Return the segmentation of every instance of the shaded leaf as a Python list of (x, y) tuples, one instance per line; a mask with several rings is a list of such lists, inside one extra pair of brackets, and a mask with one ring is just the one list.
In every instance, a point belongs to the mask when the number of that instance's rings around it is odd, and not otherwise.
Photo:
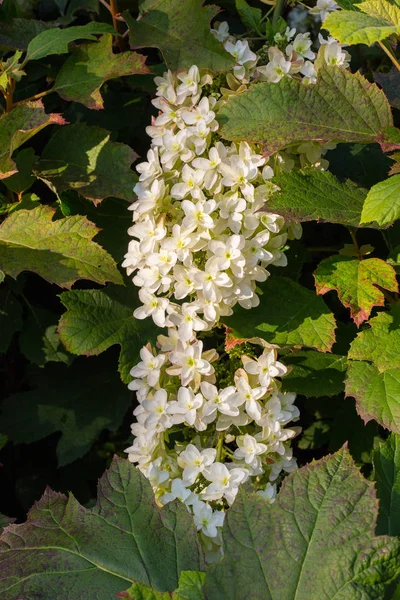
[(381, 85), (389, 101), (390, 105), (395, 108), (400, 109), (400, 74), (398, 70), (394, 67), (389, 73), (382, 73), (380, 72), (374, 73), (374, 78), (377, 83)]
[(314, 273), (317, 293), (322, 295), (335, 289), (343, 305), (350, 309), (350, 314), (357, 326), (367, 320), (374, 306), (384, 306), (385, 302), (384, 294), (379, 287), (394, 292), (398, 292), (398, 286), (396, 278), (396, 273), (392, 266), (378, 258), (370, 258), (362, 260), (349, 256), (337, 255), (321, 261)]
[(352, 396), (356, 399), (357, 411), (366, 423), (372, 419), (374, 419), (383, 426), (395, 432), (400, 434), (400, 355), (398, 351), (400, 344), (400, 328), (392, 329), (393, 323), (393, 316), (389, 313), (382, 312), (369, 321), (370, 328), (362, 331), (352, 343), (348, 356), (349, 360), (346, 380), (345, 384), (346, 394)]
[(262, 16), (262, 11), (258, 8), (251, 7), (246, 0), (235, 0), (235, 5), (240, 17), (242, 22), (250, 31), (254, 31), (260, 33), (259, 27)]
[(377, 533), (398, 536), (400, 535), (400, 437), (395, 434), (391, 434), (387, 440), (376, 448), (374, 454), (374, 476), (379, 503), (379, 512), (377, 526)]
[(354, 226), (359, 226), (362, 208), (368, 191), (348, 180), (343, 183), (339, 181), (328, 171), (314, 170), (305, 171), (294, 171), (283, 173), (273, 178), (273, 182), (281, 189), (272, 195), (266, 205), (266, 210), (274, 212), (284, 216), (285, 220), (304, 221), (315, 220)]
[[(247, 338), (258, 336), (269, 342), (285, 346), (306, 346), (315, 348), (322, 351), (329, 351), (335, 341), (335, 321), (333, 315), (322, 300), (316, 296), (314, 292), (289, 279), (282, 277), (270, 277), (260, 288), (263, 294), (258, 307), (253, 308), (249, 311), (240, 307), (235, 307), (233, 316), (223, 318), (223, 322), (231, 328), (236, 337)], [(277, 301), (284, 298), (284, 302)]]
[(15, 18), (8, 23), (2, 22), (0, 30), (0, 49), (5, 50), (26, 50), (31, 40), (44, 31), (52, 29), (57, 25), (53, 22), (47, 22), (22, 18)]
[(0, 534), (1, 534), (4, 528), (11, 524), (15, 522), (15, 519), (7, 516), (0, 513)]
[(15, 443), (29, 444), (56, 432), (62, 432), (57, 445), (58, 466), (65, 466), (87, 453), (104, 428), (114, 432), (120, 425), (132, 401), (131, 393), (120, 381), (112, 361), (106, 356), (90, 360), (78, 359), (70, 366), (59, 364), (49, 365), (36, 372), (34, 379), (36, 386), (34, 390), (11, 395), (2, 403), (1, 429)]
[(68, 217), (53, 221), (55, 210), (44, 205), (32, 210), (20, 210), (15, 212), (0, 225), (0, 268), (7, 274), (15, 278), (23, 271), (28, 270), (36, 273), (51, 283), (56, 283), (62, 287), (69, 287), (78, 279), (87, 279), (103, 284), (107, 281), (122, 284), (122, 278), (112, 257), (102, 248), (92, 240), (99, 230), (84, 216)]
[(14, 334), (22, 329), (22, 307), (10, 288), (3, 286), (0, 289), (0, 353), (5, 353), (8, 349), (10, 343)]
[[(129, 461), (116, 457), (110, 468), (99, 481), (97, 504), (92, 510), (83, 508), (71, 494), (68, 499), (64, 495), (47, 490), (41, 500), (34, 505), (25, 524), (11, 526), (3, 535), (0, 544), (0, 559), (4, 564), (0, 581), (0, 590), (3, 600), (13, 600), (17, 597), (30, 597), (34, 594), (46, 597), (51, 589), (57, 590), (57, 600), (81, 600), (88, 591), (99, 600), (109, 600), (135, 581), (140, 581), (159, 591), (175, 590), (181, 570), (202, 570), (203, 563), (195, 526), (186, 507), (176, 500), (159, 510), (154, 501), (150, 483)], [(15, 577), (15, 564), (18, 564), (19, 577)], [(60, 570), (64, 584), (60, 587)]]
[(46, 146), (36, 169), (36, 174), (59, 193), (70, 188), (75, 189), (83, 196), (98, 203), (104, 198), (112, 196), (128, 200), (133, 199), (133, 188), (138, 178), (130, 167), (136, 156), (133, 150), (127, 145), (110, 141), (110, 133), (98, 127), (91, 127), (84, 124), (67, 125), (55, 133)]
[(3, 180), (3, 182), (7, 188), (16, 193), (21, 194), (32, 186), (36, 179), (32, 174), (32, 168), (37, 157), (35, 155), (33, 148), (25, 148), (18, 153), (15, 157), (15, 162), (17, 170), (17, 173)]
[(67, 349), (74, 354), (96, 355), (102, 353), (114, 344), (118, 344), (122, 347), (119, 362), (119, 369), (122, 380), (126, 383), (130, 382), (132, 378), (129, 374), (130, 369), (137, 363), (140, 349), (147, 343), (154, 340), (161, 330), (151, 323), (133, 318), (133, 311), (139, 305), (135, 291), (131, 286), (125, 288), (109, 287), (102, 290), (77, 290), (61, 294), (60, 298), (67, 310), (61, 317), (59, 327), (60, 338)]
[(396, 174), (391, 177), (375, 185), (370, 189), (366, 198), (362, 212), (361, 219), (361, 223), (369, 223), (373, 221), (377, 222), (382, 226), (387, 226), (400, 217), (400, 174)]
[(121, 54), (114, 54), (112, 50), (112, 34), (103, 35), (98, 44), (84, 44), (77, 48), (64, 64), (58, 74), (53, 88), (64, 100), (80, 102), (92, 109), (103, 109), (103, 100), (100, 93), (101, 86), (110, 79), (136, 74), (147, 74), (151, 73), (145, 65), (145, 56), (132, 52), (125, 52)]
[(339, 355), (322, 353), (311, 350), (306, 350), (285, 355), (284, 360), (285, 365), (293, 370), (283, 378), (283, 388), (288, 391), (295, 392), (310, 397), (314, 397), (333, 396), (344, 391), (344, 378), (346, 370), (346, 358)]
[(227, 514), (223, 529), (223, 535), (225, 556), (222, 562), (209, 568), (206, 579), (205, 594), (207, 599), (221, 598), (278, 600), (319, 600), (323, 598), (339, 600), (374, 599), (381, 597), (386, 584), (399, 573), (399, 541), (388, 536), (374, 537), (374, 528), (378, 507), (373, 484), (364, 479), (355, 466), (346, 448), (336, 453), (290, 474), (285, 480), (275, 503), (271, 505), (256, 495), (249, 495), (240, 490), (234, 505)]
[(132, 48), (153, 47), (160, 48), (168, 68), (174, 71), (189, 69), (192, 65), (196, 65), (200, 68), (207, 68), (217, 72), (231, 69), (235, 63), (233, 57), (226, 52), (222, 44), (214, 38), (210, 31), (210, 21), (220, 10), (214, 6), (203, 6), (203, 0), (156, 0), (150, 3), (149, 11), (136, 22), (127, 11), (123, 16), (130, 29), (130, 40)]
[(49, 362), (58, 362), (70, 364), (72, 358), (61, 344), (57, 329), (58, 323), (58, 319), (55, 314), (43, 309), (34, 307), (34, 314), (30, 315), (24, 324), (24, 328), (19, 337), (20, 348), (22, 352), (28, 360), (42, 367)]
[(17, 106), (11, 111), (3, 115), (0, 119), (0, 179), (8, 177), (17, 171), (16, 165), (11, 158), (14, 151), (45, 127), (53, 124), (64, 125), (65, 122), (61, 115), (53, 113), (46, 115), (42, 102), (40, 100), (33, 102), (26, 102)]
[(221, 125), (220, 133), (226, 140), (237, 141), (241, 140), (263, 143), (265, 151), (270, 154), (285, 147), (292, 142), (303, 140), (317, 140), (322, 143), (338, 141), (371, 143), (380, 139), (380, 132), (393, 124), (389, 105), (384, 94), (375, 84), (370, 84), (360, 73), (352, 74), (339, 66), (321, 68), (318, 72), (317, 85), (307, 86), (293, 79), (284, 78), (278, 83), (261, 83), (254, 85), (246, 92), (237, 96), (232, 96), (219, 112), (217, 117)]
[(38, 60), (52, 54), (61, 54), (68, 53), (68, 46), (70, 42), (80, 39), (97, 40), (94, 34), (115, 33), (114, 28), (108, 24), (92, 21), (84, 26), (71, 27), (64, 29), (52, 29), (42, 32), (38, 35), (29, 43), (24, 63), (33, 60)]

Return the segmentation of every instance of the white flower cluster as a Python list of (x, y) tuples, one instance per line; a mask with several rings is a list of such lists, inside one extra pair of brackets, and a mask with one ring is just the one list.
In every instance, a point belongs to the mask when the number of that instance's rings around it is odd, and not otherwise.
[[(170, 71), (155, 79), (157, 90), (153, 103), (160, 113), (146, 130), (152, 140), (146, 161), (138, 164), (139, 181), (135, 188), (137, 199), (132, 205), (133, 224), (129, 231), (132, 238), (123, 265), (139, 290), (141, 305), (133, 314), (138, 319), (152, 318), (156, 325), (168, 328), (168, 335), (158, 336), (158, 351), (148, 346), (140, 350), (141, 361), (130, 371), (134, 379), (128, 387), (136, 392), (139, 404), (134, 413), (136, 420), (132, 426), (134, 443), (127, 451), (129, 458), (150, 480), (158, 502), (162, 504), (178, 497), (192, 512), (209, 560), (220, 555), (221, 529), (225, 509), (232, 504), (241, 483), (273, 502), (276, 491), (276, 480), (282, 471), (289, 472), (296, 466), (289, 441), (298, 433), (298, 428), (286, 426), (300, 416), (294, 404), (295, 395), (281, 392), (279, 378), (286, 374), (286, 367), (277, 360), (276, 349), (259, 341), (246, 345), (243, 354), (219, 356), (214, 349), (204, 350), (199, 334), (210, 330), (238, 304), (249, 310), (258, 305), (257, 284), (267, 279), (269, 265), (285, 266), (287, 261), (284, 251), (287, 239), (301, 236), (300, 224), (286, 224), (281, 217), (265, 210), (269, 197), (278, 189), (271, 181), (274, 173), (300, 167), (327, 168), (327, 162), (322, 158), (329, 146), (307, 142), (275, 155), (269, 165), (256, 146), (247, 143), (227, 144), (219, 138), (216, 111), (229, 95), (242, 93), (250, 81), (264, 80), (277, 83), (282, 77), (303, 77), (304, 84), (311, 84), (316, 80), (309, 34), (297, 34), (289, 28), (275, 40), (285, 52), (276, 47), (268, 48), (268, 65), (257, 66), (257, 56), (245, 41), (237, 41), (229, 35), (227, 23), (223, 23), (212, 32), (236, 61), (233, 71), (214, 80), (208, 75), (202, 76), (196, 66), (174, 76)], [(335, 39), (322, 40), (325, 60), (346, 66), (346, 56)], [(262, 353), (256, 351), (260, 343), (264, 346)]]
[[(298, 419), (299, 411), (294, 404), (295, 394), (281, 392), (276, 378), (284, 376), (288, 370), (277, 359), (275, 347), (266, 347), (259, 357), (242, 356), (242, 367), (237, 369), (232, 384), (219, 389), (212, 362), (221, 360), (215, 350), (204, 351), (202, 342), (194, 336), (186, 342), (177, 339), (177, 329), (170, 329), (167, 336), (159, 335), (158, 342), (160, 353), (146, 346), (140, 351), (141, 361), (130, 372), (135, 378), (128, 387), (136, 391), (139, 404), (134, 411), (136, 422), (131, 426), (135, 439), (133, 445), (127, 449), (129, 460), (137, 465), (152, 483), (156, 497), (162, 504), (177, 498), (187, 505), (201, 534), (209, 559), (218, 550), (221, 543), (220, 529), (223, 523), (225, 508), (233, 503), (240, 484), (247, 484), (271, 502), (274, 498), (277, 488), (273, 483), (282, 471), (290, 472), (296, 465), (290, 446), (290, 440), (298, 433), (298, 429), (286, 427), (288, 423)], [(181, 431), (184, 423), (184, 439), (176, 438), (177, 431)]]

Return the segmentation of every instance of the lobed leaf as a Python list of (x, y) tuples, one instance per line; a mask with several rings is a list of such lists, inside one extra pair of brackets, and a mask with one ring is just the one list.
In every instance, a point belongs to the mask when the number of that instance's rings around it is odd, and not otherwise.
[[(323, 27), (327, 29), (331, 35), (338, 39), (341, 44), (347, 44), (351, 45), (358, 44), (365, 44), (369, 46), (390, 36), (398, 33), (398, 25), (394, 25), (387, 21), (381, 17), (370, 16), (362, 12), (358, 12), (343, 10), (345, 11), (336, 11), (328, 15), (323, 23)], [(367, 2), (362, 3), (367, 5)]]
[(286, 366), (292, 369), (283, 379), (283, 389), (287, 391), (294, 392), (301, 394), (307, 397), (316, 397), (333, 396), (339, 394), (344, 391), (344, 380), (347, 364), (346, 357), (330, 353), (323, 353), (312, 350), (305, 350), (286, 355), (283, 360)]
[(205, 579), (205, 573), (196, 571), (182, 571), (179, 580), (179, 588), (172, 593), (168, 592), (158, 592), (140, 583), (135, 583), (128, 591), (117, 594), (118, 598), (124, 598), (134, 600), (203, 600), (203, 594), (201, 589)]
[(371, 600), (382, 597), (386, 584), (399, 573), (399, 541), (388, 536), (374, 537), (374, 530), (378, 507), (373, 485), (362, 477), (353, 462), (346, 448), (292, 473), (286, 478), (275, 503), (271, 505), (256, 495), (248, 495), (241, 489), (234, 504), (227, 514), (223, 528), (224, 558), (222, 562), (209, 568), (206, 578), (205, 595), (207, 600), (218, 598), (234, 598), (238, 600), (294, 600), (319, 600), (323, 598), (339, 600)]
[(223, 318), (223, 322), (232, 329), (235, 336), (241, 338), (249, 338), (258, 336), (270, 343), (274, 343), (284, 346), (304, 346), (314, 348), (326, 352), (330, 350), (335, 340), (335, 320), (331, 312), (322, 300), (316, 296), (314, 292), (289, 279), (282, 277), (270, 277), (266, 282), (260, 286), (262, 293), (259, 306), (251, 309), (250, 311), (237, 306), (232, 316)]
[[(85, 509), (72, 495), (68, 497), (47, 489), (42, 499), (30, 510), (26, 524), (8, 526), (3, 534), (0, 543), (0, 592), (3, 600), (13, 600), (17, 597), (55, 597), (59, 600), (81, 600), (88, 592), (99, 600), (109, 600), (137, 580), (159, 591), (172, 591), (176, 589), (181, 571), (192, 570), (203, 570), (204, 564), (195, 526), (187, 508), (177, 500), (160, 509), (156, 506), (149, 481), (128, 461), (115, 457), (110, 468), (99, 481), (97, 503), (93, 509)], [(18, 563), (18, 576), (14, 569)]]
[(73, 52), (63, 65), (57, 75), (53, 89), (65, 100), (79, 102), (92, 109), (103, 109), (103, 101), (100, 91), (101, 86), (110, 79), (136, 74), (150, 74), (151, 72), (145, 65), (145, 56), (132, 52), (125, 52), (121, 54), (114, 54), (112, 50), (112, 34), (105, 34), (97, 44), (83, 44)]
[(33, 39), (30, 42), (27, 48), (27, 52), (24, 63), (33, 60), (38, 60), (50, 55), (68, 53), (68, 47), (71, 42), (79, 39), (96, 40), (95, 34), (115, 33), (114, 28), (109, 24), (92, 21), (84, 26), (69, 27), (65, 29), (56, 28), (43, 31)]
[(350, 310), (350, 314), (357, 326), (367, 320), (374, 306), (384, 306), (385, 298), (381, 288), (394, 292), (398, 292), (398, 286), (396, 278), (396, 273), (392, 266), (378, 258), (371, 258), (362, 260), (344, 255), (336, 255), (321, 261), (314, 273), (317, 294), (324, 294), (333, 290), (337, 290), (340, 301)]
[(55, 210), (48, 206), (41, 205), (33, 210), (17, 210), (0, 225), (0, 268), (7, 274), (15, 278), (23, 271), (27, 270), (36, 273), (51, 283), (55, 283), (62, 287), (70, 287), (78, 279), (86, 279), (103, 284), (108, 281), (121, 284), (122, 278), (112, 257), (91, 239), (98, 233), (97, 227), (83, 216), (68, 217), (54, 221)]
[(39, 100), (32, 102), (27, 102), (18, 105), (11, 111), (5, 114), (0, 117), (0, 179), (3, 179), (17, 172), (16, 166), (11, 157), (14, 151), (21, 146), (37, 133), (49, 125), (55, 124), (63, 125), (66, 123), (60, 114), (46, 114), (42, 102)]
[(294, 171), (286, 172), (274, 177), (273, 181), (281, 190), (272, 195), (265, 207), (268, 210), (284, 216), (285, 220), (303, 222), (312, 220), (343, 224), (358, 227), (360, 222), (362, 208), (368, 191), (359, 187), (349, 180), (342, 183), (329, 171), (314, 170)]
[(42, 179), (54, 190), (59, 193), (71, 188), (77, 190), (83, 196), (97, 203), (107, 197), (115, 197), (129, 200), (133, 199), (133, 188), (138, 178), (131, 169), (131, 165), (137, 156), (133, 150), (127, 145), (110, 141), (110, 133), (99, 127), (82, 124), (67, 125), (55, 133), (46, 146), (39, 162), (35, 169), (35, 174)]
[(370, 328), (359, 333), (356, 339), (352, 342), (348, 356), (349, 360), (345, 386), (346, 394), (352, 396), (356, 399), (357, 410), (365, 423), (374, 419), (383, 426), (395, 432), (400, 434), (400, 359), (398, 350), (400, 342), (400, 328), (393, 327), (394, 317), (389, 313), (381, 312), (369, 322)]
[[(136, 21), (130, 16), (129, 11), (122, 14), (130, 29), (130, 40), (132, 49), (154, 47), (159, 48), (169, 69), (177, 71), (188, 69), (193, 65), (217, 72), (232, 69), (235, 64), (234, 58), (224, 49), (222, 44), (214, 38), (210, 31), (210, 21), (220, 10), (214, 6), (203, 6), (203, 0), (155, 0), (147, 7), (149, 11)], [(146, 6), (142, 6), (143, 11)]]
[(117, 343), (122, 347), (119, 360), (119, 369), (122, 381), (126, 383), (131, 382), (130, 370), (138, 361), (140, 349), (150, 341), (154, 341), (161, 330), (151, 323), (133, 318), (133, 311), (139, 304), (133, 287), (119, 288), (110, 285), (107, 289), (99, 290), (76, 290), (61, 294), (60, 298), (67, 310), (60, 319), (59, 328), (60, 338), (67, 349), (74, 354), (98, 355)]
[(284, 78), (278, 83), (259, 83), (253, 86), (246, 92), (237, 96), (232, 96), (219, 112), (217, 116), (221, 126), (220, 133), (226, 140), (237, 141), (244, 140), (263, 144), (265, 152), (271, 154), (296, 141), (307, 140), (315, 140), (324, 143), (335, 141), (370, 143), (381, 140), (382, 132), (393, 124), (390, 108), (384, 93), (374, 84), (370, 84), (360, 73), (353, 74), (337, 66), (327, 67), (318, 70), (318, 82), (314, 85), (308, 87), (293, 79)]

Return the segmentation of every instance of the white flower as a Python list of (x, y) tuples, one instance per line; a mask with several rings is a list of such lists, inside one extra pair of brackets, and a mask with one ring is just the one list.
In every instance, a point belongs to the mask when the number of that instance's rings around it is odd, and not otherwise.
[(299, 56), (305, 59), (311, 60), (315, 58), (315, 53), (311, 51), (312, 42), (310, 39), (310, 33), (298, 33), (292, 43), (287, 46), (286, 51), (287, 56), (291, 55), (293, 51)]
[(188, 425), (193, 426), (196, 419), (196, 412), (203, 404), (203, 399), (200, 393), (195, 395), (192, 389), (180, 386), (177, 397), (177, 401), (170, 402), (166, 412), (171, 416), (171, 421), (173, 424), (188, 423)]
[(193, 167), (200, 169), (205, 173), (204, 178), (204, 186), (206, 190), (209, 190), (215, 186), (219, 179), (219, 174), (218, 167), (221, 163), (222, 159), (226, 157), (226, 148), (221, 142), (217, 142), (215, 146), (211, 147), (209, 151), (209, 158), (195, 158), (192, 162)]
[(219, 24), (217, 29), (212, 29), (210, 30), (211, 32), (217, 40), (221, 42), (225, 42), (229, 35), (229, 27), (228, 23), (225, 21)]
[(276, 360), (276, 351), (272, 349), (270, 350), (265, 349), (260, 357), (256, 360), (248, 360), (244, 365), (245, 370), (250, 374), (258, 376), (261, 386), (268, 388), (271, 382), (271, 379), (275, 377), (280, 377), (286, 374), (287, 370), (284, 365)]
[(230, 386), (220, 390), (215, 386), (207, 382), (201, 382), (201, 392), (207, 401), (204, 405), (203, 410), (203, 415), (210, 421), (210, 417), (216, 418), (217, 411), (226, 415), (233, 416), (239, 415), (239, 411), (236, 404), (236, 398), (234, 398), (235, 390), (234, 386)]
[(178, 86), (177, 91), (178, 94), (189, 94), (195, 95), (198, 93), (200, 78), (199, 70), (197, 66), (192, 66), (187, 73), (185, 72), (178, 75), (178, 78), (182, 83)]
[(160, 377), (161, 368), (165, 361), (165, 356), (161, 354), (155, 357), (145, 346), (140, 351), (141, 362), (131, 369), (130, 374), (134, 377), (142, 378), (147, 377), (148, 386), (154, 387), (157, 383)]
[(165, 327), (165, 312), (169, 304), (169, 300), (165, 298), (159, 298), (144, 288), (139, 291), (139, 298), (144, 305), (134, 310), (133, 316), (138, 319), (144, 319), (149, 316), (152, 316), (154, 323), (160, 327)]
[(252, 388), (244, 376), (240, 376), (236, 378), (236, 386), (237, 390), (235, 397), (236, 405), (240, 406), (245, 402), (246, 413), (253, 419), (257, 421), (261, 418), (261, 406), (258, 400), (264, 396), (267, 390), (267, 387), (262, 387)]
[(215, 210), (215, 201), (213, 200), (204, 201), (204, 202), (199, 201), (195, 204), (187, 199), (182, 202), (182, 208), (186, 216), (184, 218), (182, 224), (185, 228), (198, 227), (209, 229), (213, 227), (214, 223), (213, 218), (209, 215)]
[(203, 474), (206, 479), (211, 482), (204, 491), (202, 495), (205, 500), (218, 500), (224, 496), (231, 506), (238, 491), (238, 486), (246, 479), (247, 475), (246, 470), (239, 468), (234, 468), (230, 470), (223, 464), (219, 462), (215, 462), (208, 469), (204, 470)]
[(150, 482), (153, 487), (157, 487), (167, 481), (169, 477), (168, 471), (162, 470), (161, 465), (162, 461), (162, 457), (159, 457), (151, 463), (146, 473), (146, 475)]
[(223, 270), (231, 269), (238, 278), (243, 277), (246, 261), (241, 251), (243, 249), (245, 242), (243, 236), (235, 234), (222, 241), (212, 240), (209, 245), (210, 249), (215, 254), (215, 263), (218, 267), (218, 269)]
[(177, 344), (176, 350), (170, 353), (170, 361), (173, 366), (166, 371), (173, 375), (180, 375), (182, 384), (184, 386), (196, 379), (196, 376), (203, 375), (209, 375), (213, 373), (214, 369), (207, 360), (202, 359), (203, 343), (197, 340), (194, 344), (184, 347), (181, 341)]
[(261, 79), (273, 83), (277, 83), (284, 77), (289, 74), (291, 67), (291, 62), (287, 60), (282, 52), (278, 48), (274, 47), (270, 47), (268, 50), (269, 62), (265, 67), (259, 67), (258, 70), (262, 75)]
[(177, 479), (173, 479), (171, 486), (171, 491), (163, 495), (159, 500), (164, 504), (177, 499), (184, 503), (188, 505), (193, 504), (197, 499), (196, 495), (189, 490), (181, 479), (175, 478)]
[(198, 475), (203, 472), (205, 468), (209, 467), (214, 462), (216, 455), (216, 450), (213, 448), (207, 448), (201, 451), (200, 451), (192, 444), (188, 444), (185, 450), (179, 454), (177, 460), (180, 467), (183, 468), (183, 480), (186, 485), (192, 485), (195, 481)]
[(207, 323), (196, 315), (198, 308), (188, 303), (184, 303), (181, 307), (180, 312), (171, 315), (170, 319), (178, 328), (178, 333), (179, 339), (183, 342), (187, 342), (191, 340), (194, 331), (201, 331), (207, 329)]
[(194, 170), (187, 163), (182, 170), (181, 176), (182, 182), (174, 185), (171, 190), (171, 195), (172, 197), (180, 200), (189, 194), (194, 198), (201, 199), (204, 197), (201, 190), (205, 172), (199, 169)]
[(224, 521), (225, 513), (222, 511), (213, 511), (209, 505), (202, 501), (198, 501), (193, 503), (194, 522), (198, 531), (203, 531), (205, 535), (211, 538), (216, 538), (218, 531), (216, 529), (222, 527)]
[(309, 13), (313, 15), (318, 16), (323, 22), (328, 14), (340, 8), (334, 0), (317, 0), (316, 4), (313, 8), (309, 9)]
[(146, 428), (159, 430), (168, 428), (171, 422), (167, 414), (168, 399), (166, 390), (161, 389), (156, 391), (152, 399), (143, 400), (141, 408), (142, 408), (147, 412), (146, 419), (144, 424)]
[(269, 481), (266, 485), (266, 487), (262, 490), (257, 491), (257, 494), (261, 496), (264, 499), (271, 504), (275, 501), (277, 492), (276, 485), (272, 485)]
[(258, 464), (257, 459), (259, 455), (264, 453), (268, 450), (266, 444), (258, 443), (254, 437), (248, 434), (246, 434), (241, 436), (237, 436), (236, 441), (238, 447), (234, 453), (234, 458), (239, 459), (244, 459), (246, 464), (252, 467), (256, 467)]

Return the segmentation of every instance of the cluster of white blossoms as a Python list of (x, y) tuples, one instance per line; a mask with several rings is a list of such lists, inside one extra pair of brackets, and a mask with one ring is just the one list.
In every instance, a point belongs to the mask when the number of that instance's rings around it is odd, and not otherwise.
[[(152, 318), (156, 326), (168, 328), (168, 335), (158, 336), (158, 350), (147, 346), (140, 351), (141, 361), (130, 371), (134, 379), (128, 387), (136, 392), (139, 404), (134, 411), (133, 444), (127, 451), (129, 458), (150, 480), (158, 502), (162, 504), (178, 497), (192, 512), (209, 560), (220, 555), (221, 531), (225, 509), (233, 503), (241, 483), (273, 502), (279, 475), (296, 467), (289, 441), (298, 433), (298, 428), (286, 426), (299, 418), (293, 394), (281, 392), (280, 378), (288, 371), (277, 359), (276, 349), (261, 342), (239, 345), (239, 354), (219, 356), (215, 349), (203, 349), (203, 341), (211, 341), (209, 331), (238, 304), (247, 310), (260, 304), (256, 286), (268, 278), (270, 265), (283, 267), (288, 263), (284, 252), (287, 240), (301, 236), (301, 226), (267, 211), (268, 198), (279, 189), (271, 181), (274, 174), (300, 167), (327, 168), (323, 154), (332, 146), (306, 142), (274, 155), (268, 162), (256, 145), (227, 143), (219, 137), (216, 111), (229, 95), (242, 93), (250, 82), (262, 81), (277, 82), (283, 77), (298, 77), (307, 85), (315, 83), (316, 76), (309, 34), (298, 34), (292, 29), (276, 37), (277, 46), (268, 48), (268, 65), (257, 66), (258, 58), (247, 42), (230, 37), (226, 22), (212, 32), (237, 62), (232, 71), (213, 80), (208, 73), (202, 76), (196, 66), (176, 75), (169, 71), (156, 79), (157, 91), (153, 104), (160, 111), (146, 131), (152, 140), (146, 161), (138, 164), (139, 181), (134, 190), (138, 199), (132, 204), (133, 224), (129, 231), (132, 238), (123, 265), (139, 290), (141, 305), (133, 314), (138, 319)], [(335, 39), (321, 40), (325, 61), (346, 66), (347, 56)]]
[(287, 368), (278, 361), (275, 347), (267, 346), (260, 350), (254, 344), (252, 356), (242, 356), (231, 385), (220, 388), (213, 363), (232, 359), (227, 356), (219, 356), (214, 349), (204, 350), (202, 341), (193, 336), (187, 341), (182, 341), (176, 329), (171, 328), (166, 336), (158, 336), (159, 353), (148, 346), (140, 351), (141, 360), (130, 372), (135, 378), (128, 387), (136, 392), (139, 404), (134, 411), (136, 421), (132, 426), (134, 444), (126, 450), (130, 461), (136, 464), (151, 482), (157, 500), (162, 504), (177, 498), (186, 504), (192, 513), (209, 559), (219, 555), (221, 540), (220, 530), (224, 519), (224, 510), (233, 503), (241, 483), (273, 502), (276, 492), (274, 482), (282, 471), (289, 472), (296, 467), (289, 441), (298, 433), (298, 428), (286, 426), (299, 418), (299, 410), (294, 404), (295, 394), (281, 392), (278, 379), (286, 374)]

